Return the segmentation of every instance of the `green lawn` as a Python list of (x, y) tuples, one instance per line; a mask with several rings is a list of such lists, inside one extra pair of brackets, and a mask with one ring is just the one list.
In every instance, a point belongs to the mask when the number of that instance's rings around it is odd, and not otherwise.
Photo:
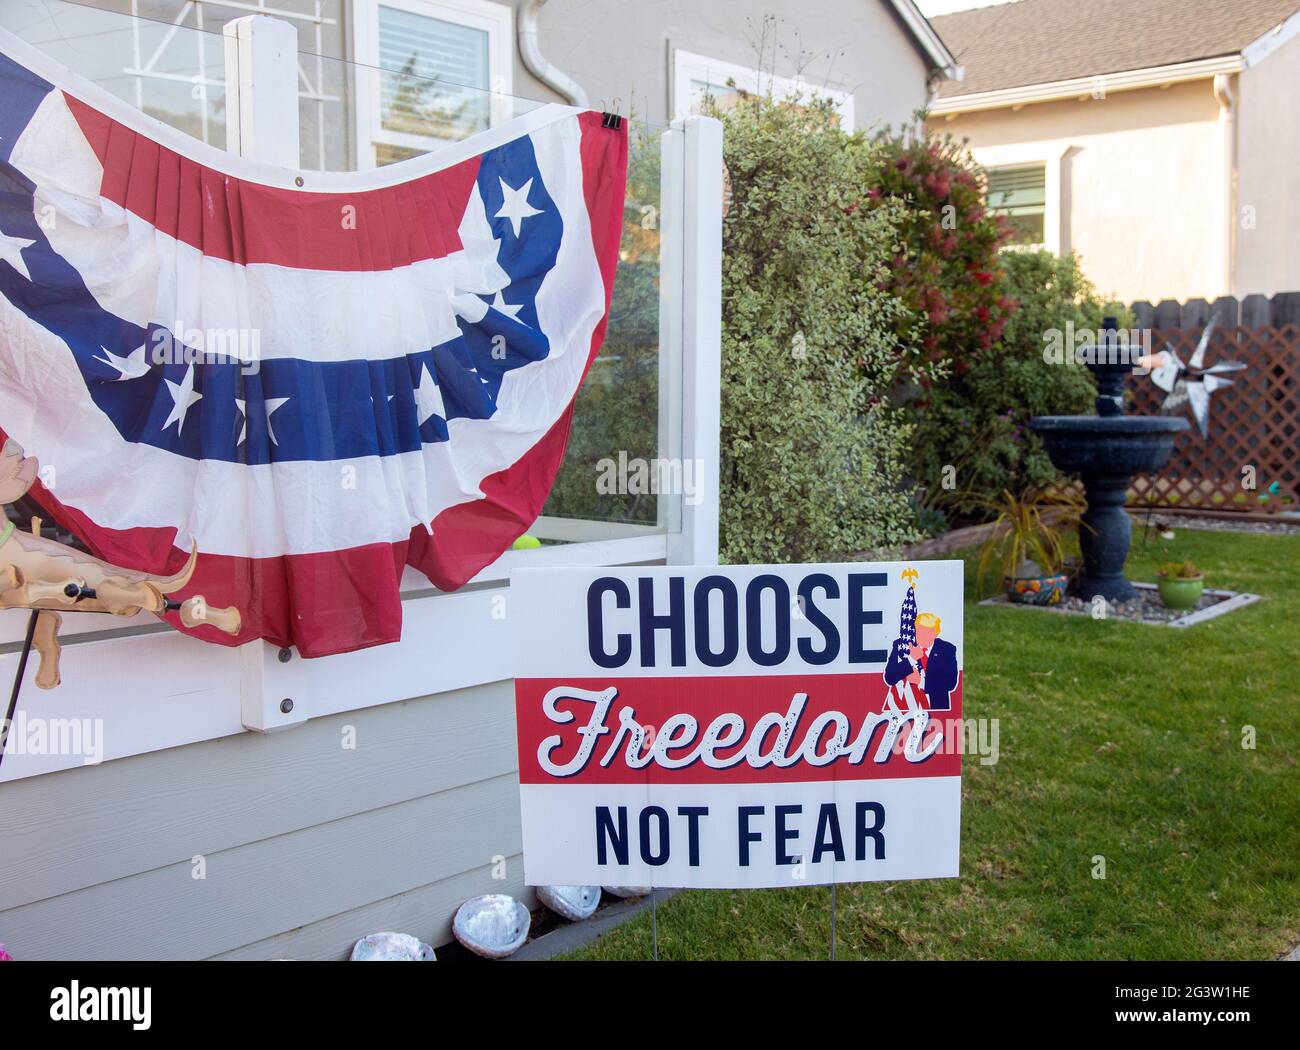
[[(1267, 600), (1216, 621), (1181, 630), (975, 606), (973, 600), (973, 551), (967, 555), (966, 717), (1000, 719), (1000, 762), (989, 767), (965, 758), (961, 877), (955, 880), (854, 884), (838, 888), (839, 957), (881, 959), (1268, 959), (1300, 940), (1300, 686), (1300, 537), (1179, 531), (1175, 540), (1143, 542), (1136, 528), (1129, 576), (1151, 580), (1158, 562), (1189, 557), (1207, 572), (1210, 585), (1263, 594)], [(663, 959), (813, 959), (827, 956), (830, 889), (803, 887), (779, 890), (682, 892), (659, 908), (659, 953)], [(573, 957), (589, 959), (645, 959), (651, 956), (648, 910)], [(1106, 879), (1093, 878), (1093, 856), (1105, 856)], [(1256, 747), (1242, 748), (1244, 726), (1255, 727)]]

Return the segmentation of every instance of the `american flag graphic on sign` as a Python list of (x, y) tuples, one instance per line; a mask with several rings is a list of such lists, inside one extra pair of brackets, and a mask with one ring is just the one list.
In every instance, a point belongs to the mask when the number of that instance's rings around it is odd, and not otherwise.
[(901, 606), (899, 636), (908, 646), (916, 644), (915, 625), (917, 610), (914, 582), (909, 582), (909, 586)]
[(428, 156), (369, 173), (300, 173), (237, 159), (154, 121), (6, 34), (0, 35), (0, 430), (53, 471), (32, 489), (39, 502), (101, 558), (154, 573), (174, 571), (194, 544), (201, 554), (191, 590), (243, 612), (244, 629), (234, 640), (201, 626), (198, 636), (236, 645), (259, 637), (315, 657), (397, 640), (401, 628), (400, 580), (408, 564), (445, 590), (458, 588), (501, 554), (539, 514), (563, 457), (576, 393), (604, 337), (622, 224), (627, 156), (626, 128), (593, 112), (552, 105)]
[[(918, 575), (914, 569), (909, 568), (903, 572), (903, 579), (908, 582), (908, 587), (900, 608), (899, 640), (907, 649), (916, 644), (916, 624), (917, 608), (915, 592), (915, 582)], [(905, 679), (887, 686), (886, 707), (892, 710), (905, 710), (919, 706), (910, 685)]]

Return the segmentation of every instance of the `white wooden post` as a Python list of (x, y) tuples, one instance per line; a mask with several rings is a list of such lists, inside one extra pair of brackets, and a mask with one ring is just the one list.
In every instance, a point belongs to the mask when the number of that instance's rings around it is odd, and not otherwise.
[(297, 31), (289, 22), (263, 15), (253, 15), (231, 20), (223, 28), (227, 122), (226, 126), (227, 150), (240, 156), (288, 168), (299, 168), (299, 127), (297, 79)]
[[(661, 461), (682, 463), (683, 305), (681, 291), (683, 284), (685, 169), (684, 128), (679, 124), (664, 130), (660, 140), (660, 199), (657, 219), (660, 232), (659, 276), (658, 435), (658, 455)], [(682, 493), (660, 492), (657, 502), (657, 527), (667, 534), (679, 533), (682, 526)]]
[[(224, 27), (228, 151), (253, 160), (294, 169), (299, 167), (299, 121), (297, 81), (297, 31), (289, 22), (260, 14), (231, 20)], [(260, 640), (239, 647), (241, 720), (246, 729), (267, 732), (303, 723), (309, 718), (308, 703), (295, 693), (305, 677), (295, 672), (300, 658), (294, 652), (282, 663), (278, 649)]]
[[(672, 564), (716, 565), (718, 559), (719, 525), (721, 295), (723, 164), (721, 123), (714, 118), (691, 116), (674, 122), (668, 135), (679, 135), (683, 182), (680, 224), (663, 228), (682, 239), (679, 258), (669, 252), (669, 272), (662, 285), (668, 295), (680, 294), (681, 424), (681, 457), (694, 461), (698, 499), (681, 501), (681, 530), (668, 533), (667, 563)], [(677, 144), (669, 140), (664, 147), (665, 165), (677, 151)], [(680, 284), (668, 284), (680, 271)], [(665, 170), (665, 183), (675, 173)], [(665, 222), (677, 218), (670, 213)]]

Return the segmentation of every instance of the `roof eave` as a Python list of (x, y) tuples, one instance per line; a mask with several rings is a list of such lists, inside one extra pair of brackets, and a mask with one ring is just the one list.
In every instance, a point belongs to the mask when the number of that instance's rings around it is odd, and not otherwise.
[(891, 6), (929, 60), (932, 67), (946, 79), (956, 81), (964, 79), (964, 71), (930, 23), (920, 11), (913, 0), (890, 0)]
[(1209, 78), (1219, 74), (1239, 72), (1243, 67), (1242, 54), (1235, 53), (1180, 63), (993, 90), (935, 99), (930, 108), (931, 116), (1002, 108), (1033, 103), (1056, 101), (1091, 95), (1100, 79), (1107, 92), (1119, 92)]
[(1252, 68), (1295, 37), (1300, 34), (1300, 9), (1242, 49), (1242, 54), (1244, 68)]

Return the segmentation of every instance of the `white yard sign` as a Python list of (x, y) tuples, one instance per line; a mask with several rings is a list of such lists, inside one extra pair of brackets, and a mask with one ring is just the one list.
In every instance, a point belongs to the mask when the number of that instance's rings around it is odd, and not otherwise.
[(962, 562), (939, 562), (777, 566), (526, 569), (514, 572), (511, 592), (526, 883), (678, 887), (749, 887), (957, 876), (959, 859), (962, 665)]

